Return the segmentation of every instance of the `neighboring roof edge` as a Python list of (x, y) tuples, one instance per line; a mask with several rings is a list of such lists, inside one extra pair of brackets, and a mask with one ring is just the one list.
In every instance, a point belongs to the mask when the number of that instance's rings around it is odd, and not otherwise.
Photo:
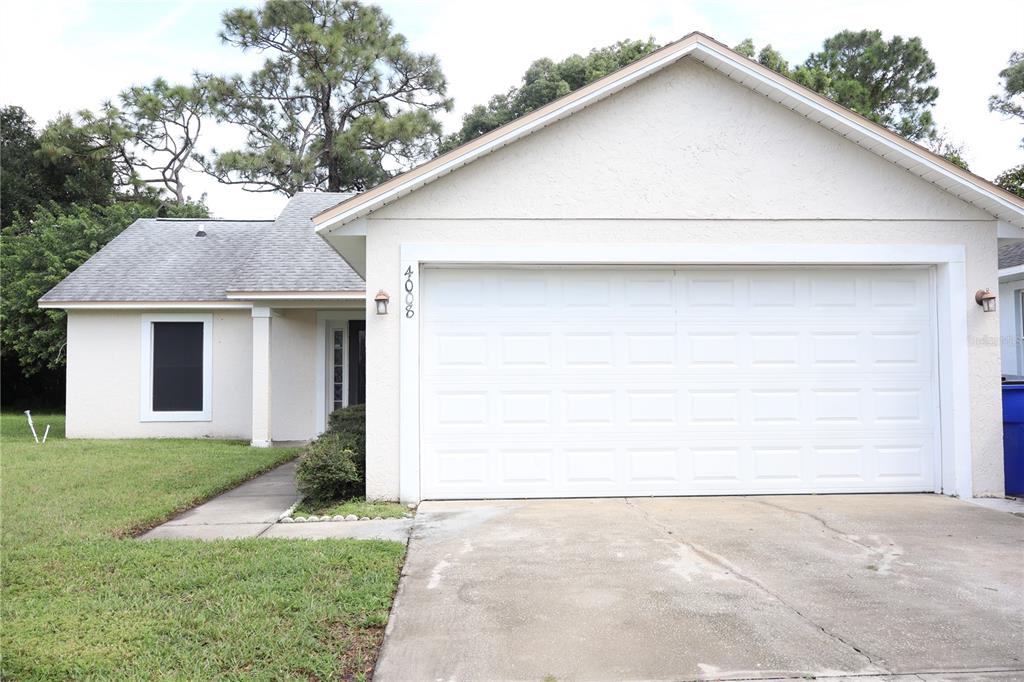
[[(699, 61), (761, 94), (773, 90), (796, 99), (795, 106), (783, 105), (821, 124), (827, 118), (865, 139), (855, 139), (848, 135), (843, 136), (890, 161), (896, 162), (895, 156), (902, 155), (909, 165), (897, 164), (992, 215), (1024, 228), (1024, 200), (981, 177), (964, 170), (933, 152), (894, 133), (883, 126), (740, 54), (703, 33), (694, 32), (594, 82), (422, 164), (312, 217), (318, 234), (337, 224), (343, 225), (367, 214), (493, 151), (509, 144), (623, 88), (691, 54), (697, 54)], [(986, 204), (981, 205), (953, 189), (957, 187)], [(751, 84), (735, 76), (739, 71), (757, 81)], [(732, 69), (728, 73), (718, 66)], [(889, 151), (878, 151), (883, 145)]]

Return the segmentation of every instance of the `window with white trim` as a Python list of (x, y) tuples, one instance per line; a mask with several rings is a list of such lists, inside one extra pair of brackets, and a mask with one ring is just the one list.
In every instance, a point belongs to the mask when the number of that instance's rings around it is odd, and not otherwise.
[(211, 419), (212, 337), (212, 315), (182, 314), (163, 314), (142, 316), (141, 417), (143, 421), (207, 421)]

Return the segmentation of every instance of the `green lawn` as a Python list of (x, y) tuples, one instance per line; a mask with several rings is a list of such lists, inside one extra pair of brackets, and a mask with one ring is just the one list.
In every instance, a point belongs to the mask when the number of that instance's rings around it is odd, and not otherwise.
[(363, 679), (373, 665), (404, 554), (402, 544), (371, 541), (136, 541), (129, 536), (295, 455), (294, 451), (250, 448), (238, 442), (186, 440), (64, 441), (61, 416), (33, 415), (38, 431), (53, 423), (48, 443), (36, 446), (21, 414), (0, 416), (0, 497), (3, 586), (0, 678), (6, 679), (347, 679)]
[(325, 506), (312, 505), (304, 503), (300, 504), (292, 514), (296, 517), (303, 517), (311, 515), (340, 515), (344, 516), (352, 514), (360, 517), (400, 518), (412, 513), (407, 507), (401, 504), (390, 502), (367, 501), (363, 498), (355, 498)]

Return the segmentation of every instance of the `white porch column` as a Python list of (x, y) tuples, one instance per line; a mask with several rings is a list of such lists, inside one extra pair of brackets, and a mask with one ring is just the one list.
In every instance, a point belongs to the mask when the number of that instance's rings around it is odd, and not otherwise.
[(267, 306), (253, 306), (252, 311), (252, 438), (251, 445), (255, 447), (269, 447), (272, 441), (271, 424), (271, 332), (272, 310)]

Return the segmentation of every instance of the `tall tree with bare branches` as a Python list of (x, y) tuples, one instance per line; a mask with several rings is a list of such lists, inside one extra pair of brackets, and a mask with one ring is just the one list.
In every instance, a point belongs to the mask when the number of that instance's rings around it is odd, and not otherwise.
[(120, 99), (122, 106), (121, 112), (126, 126), (130, 131), (134, 147), (131, 161), (140, 181), (167, 192), (177, 205), (182, 206), (188, 203), (183, 175), (194, 163), (195, 149), (205, 119), (210, 113), (206, 86), (202, 81), (190, 86), (168, 84), (164, 79), (157, 79), (150, 85), (132, 87), (122, 93)]

